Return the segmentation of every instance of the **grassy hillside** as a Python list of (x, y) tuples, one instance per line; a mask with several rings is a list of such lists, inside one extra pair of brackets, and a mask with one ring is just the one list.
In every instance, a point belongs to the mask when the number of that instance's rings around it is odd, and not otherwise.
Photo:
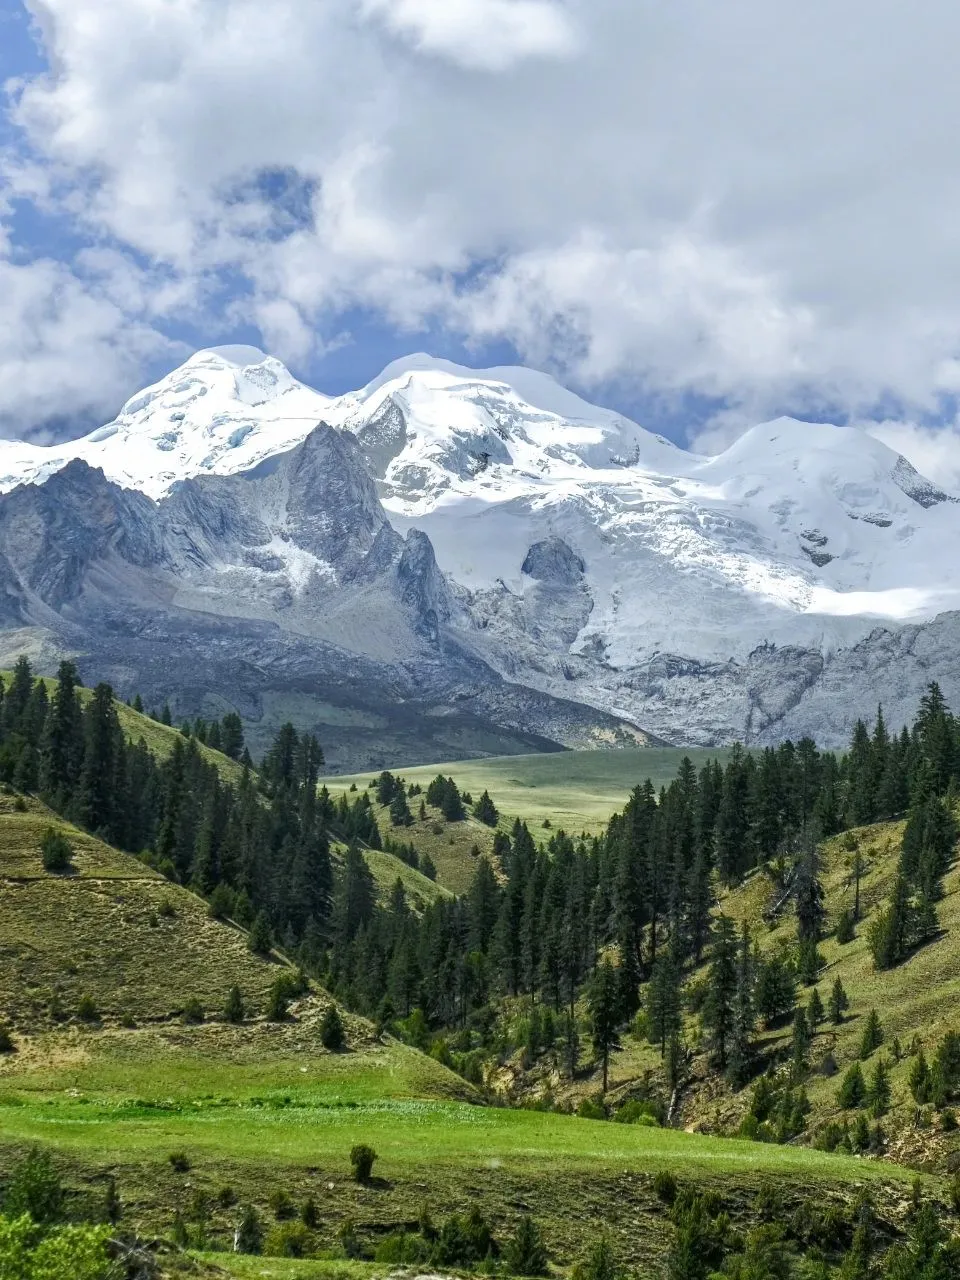
[[(556, 1263), (569, 1265), (588, 1238), (606, 1228), (635, 1266), (653, 1265), (669, 1238), (653, 1178), (658, 1169), (715, 1189), (736, 1220), (748, 1217), (759, 1186), (787, 1184), (791, 1205), (849, 1203), (864, 1183), (883, 1182), (887, 1204), (907, 1203), (906, 1173), (816, 1151), (731, 1142), (679, 1132), (597, 1122), (555, 1113), (480, 1107), (470, 1086), (434, 1060), (389, 1038), (379, 1040), (368, 1023), (346, 1016), (348, 1051), (324, 1050), (318, 1025), (330, 998), (317, 989), (294, 1003), (284, 1023), (265, 1022), (261, 1004), (282, 963), (251, 956), (242, 932), (210, 920), (201, 901), (102, 843), (62, 825), (35, 802), (4, 795), (0, 804), (0, 890), (4, 929), (0, 950), (0, 1015), (14, 1022), (15, 1052), (0, 1055), (0, 1160), (37, 1142), (53, 1147), (71, 1190), (94, 1195), (107, 1171), (117, 1180), (127, 1229), (149, 1236), (170, 1230), (177, 1209), (190, 1223), (203, 1200), (208, 1242), (227, 1246), (237, 1218), (236, 1200), (255, 1203), (268, 1225), (275, 1221), (271, 1203), (282, 1191), (296, 1203), (313, 1197), (320, 1213), (313, 1246), (334, 1249), (337, 1229), (349, 1218), (366, 1250), (386, 1231), (413, 1227), (425, 1202), (436, 1217), (478, 1206), (503, 1240), (526, 1210), (541, 1222)], [(212, 1016), (201, 1025), (185, 1025), (178, 1015), (191, 995), (215, 1011), (233, 982), (239, 983), (255, 1015), (237, 1027)], [(50, 876), (40, 866), (38, 837), (49, 822), (63, 827), (75, 848), (73, 873)], [(349, 1149), (365, 1141), (379, 1152), (373, 1183), (360, 1186), (349, 1177)], [(89, 993), (103, 1016), (90, 1023), (76, 1017), (80, 995)], [(66, 1022), (49, 1018), (49, 998), (58, 987)], [(217, 1261), (232, 1275), (251, 1275), (224, 1254)]]
[[(261, 1012), (281, 965), (250, 954), (244, 931), (210, 919), (206, 904), (188, 890), (171, 883), (132, 856), (120, 852), (59, 819), (36, 800), (0, 794), (0, 888), (3, 922), (0, 944), (0, 1014), (17, 1028), (32, 1029), (52, 1024), (51, 1005), (59, 1005), (65, 1018), (74, 1018), (82, 996), (91, 997), (101, 1022), (111, 1026), (123, 1019), (161, 1021), (177, 1016), (192, 997), (208, 1011), (221, 1010), (231, 985), (238, 984), (250, 1009)], [(63, 875), (45, 872), (40, 856), (40, 838), (50, 826), (64, 834), (74, 850), (71, 870)]]
[[(633, 787), (649, 776), (657, 787), (672, 780), (683, 757), (688, 755), (698, 769), (709, 759), (725, 759), (728, 753), (722, 749), (647, 748), (603, 751), (572, 751), (460, 761), (396, 770), (410, 783), (420, 783), (424, 788), (439, 773), (453, 777), (460, 787), (476, 797), (487, 788), (501, 813), (510, 820), (519, 816), (535, 827), (546, 819), (573, 834), (597, 832), (614, 812), (621, 808)], [(327, 777), (323, 780), (334, 794), (355, 784), (362, 790), (376, 774)]]

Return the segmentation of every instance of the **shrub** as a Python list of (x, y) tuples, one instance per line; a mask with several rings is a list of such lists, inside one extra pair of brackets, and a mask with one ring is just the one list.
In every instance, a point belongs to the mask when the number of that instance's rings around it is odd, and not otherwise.
[(234, 895), (228, 886), (222, 883), (215, 887), (209, 900), (208, 911), (211, 918), (219, 920), (225, 920), (232, 917), (234, 910)]
[(237, 1203), (237, 1196), (235, 1190), (231, 1185), (228, 1184), (221, 1187), (218, 1191), (216, 1197), (217, 1204), (223, 1209), (229, 1209)]
[(251, 1254), (261, 1254), (263, 1246), (263, 1230), (256, 1209), (251, 1205), (247, 1205), (243, 1211), (235, 1235), (235, 1250), (240, 1253)]
[(547, 1272), (547, 1254), (542, 1235), (532, 1216), (526, 1215), (520, 1221), (516, 1231), (504, 1250), (504, 1261), (507, 1271), (518, 1276), (544, 1276)]
[(119, 1023), (123, 1029), (135, 1029), (137, 1025), (135, 1018), (127, 1011), (120, 1016)]
[(301, 1204), (300, 1211), (300, 1219), (305, 1226), (310, 1229), (316, 1229), (319, 1224), (319, 1214), (316, 1202), (313, 1198), (308, 1198)]
[(191, 1163), (189, 1158), (186, 1153), (182, 1151), (173, 1152), (168, 1155), (168, 1161), (174, 1171), (178, 1173), (185, 1173), (189, 1171), (191, 1167)]
[(268, 956), (272, 947), (272, 938), (269, 924), (265, 915), (261, 912), (255, 918), (251, 927), (248, 939), (248, 946), (251, 953)]
[(849, 908), (845, 908), (840, 914), (837, 921), (836, 932), (836, 939), (839, 944), (845, 945), (853, 941), (855, 934), (855, 924), (852, 912)]
[(290, 989), (288, 975), (280, 975), (271, 986), (268, 997), (266, 1012), (267, 1019), (272, 1022), (282, 1022), (286, 1020), (290, 1001)]
[(80, 997), (77, 1008), (77, 1015), (82, 1022), (91, 1023), (97, 1021), (100, 1015), (95, 1002), (89, 994), (85, 994)]
[(229, 991), (224, 1010), (224, 1017), (227, 1022), (233, 1024), (241, 1024), (245, 1016), (245, 1009), (241, 992), (239, 986), (235, 984)]
[(182, 1021), (188, 1025), (195, 1025), (203, 1023), (204, 1019), (204, 1010), (199, 1000), (194, 997), (187, 1001), (182, 1014)]
[(35, 1224), (26, 1215), (11, 1220), (0, 1219), (0, 1265), (4, 1277), (28, 1277), (33, 1280), (103, 1280), (111, 1274), (107, 1248), (108, 1228), (71, 1225), (40, 1235)]
[(278, 1221), (292, 1219), (295, 1215), (295, 1205), (288, 1192), (283, 1187), (270, 1192), (269, 1203), (274, 1215)]
[(8, 1053), (15, 1052), (16, 1047), (8, 1027), (4, 1024), (0, 1024), (0, 1053)]
[(47, 827), (41, 838), (41, 853), (42, 863), (45, 870), (56, 873), (60, 873), (70, 870), (73, 852), (71, 845), (62, 832), (53, 827)]
[(571, 1280), (616, 1280), (620, 1273), (609, 1241), (605, 1235), (592, 1244), (585, 1258), (575, 1264), (571, 1274)]
[(341, 1222), (336, 1233), (338, 1241), (345, 1257), (352, 1260), (362, 1257), (363, 1247), (356, 1230), (356, 1225), (352, 1219), (348, 1217)]
[(303, 1258), (308, 1256), (310, 1251), (310, 1236), (306, 1227), (301, 1222), (285, 1222), (272, 1228), (267, 1236), (264, 1247), (267, 1254), (273, 1256), (295, 1258)]
[(674, 1175), (666, 1170), (660, 1170), (655, 1175), (653, 1181), (653, 1190), (658, 1199), (668, 1206), (673, 1204), (678, 1194), (678, 1184)]
[(27, 1213), (35, 1223), (46, 1225), (57, 1221), (62, 1215), (64, 1200), (64, 1192), (60, 1178), (49, 1153), (34, 1146), (25, 1156), (14, 1165), (3, 1200), (3, 1211), (12, 1219)]
[(386, 1236), (378, 1245), (375, 1252), (375, 1262), (397, 1266), (414, 1266), (425, 1263), (429, 1256), (429, 1246), (426, 1240), (414, 1235), (409, 1235), (403, 1231)]
[(343, 1024), (336, 1004), (331, 1004), (325, 1011), (321, 1025), (320, 1034), (323, 1047), (334, 1052), (342, 1050), (345, 1046), (345, 1037)]
[(377, 1154), (374, 1149), (365, 1144), (357, 1144), (350, 1150), (350, 1160), (352, 1176), (355, 1181), (362, 1183), (369, 1181)]
[(467, 1215), (452, 1215), (444, 1221), (435, 1242), (430, 1261), (434, 1266), (447, 1267), (470, 1267), (483, 1262), (496, 1252), (496, 1245), (490, 1227), (477, 1207), (473, 1207)]
[(172, 919), (176, 917), (177, 913), (173, 904), (169, 898), (164, 898), (160, 904), (158, 910), (160, 917), (167, 919)]
[(607, 1114), (605, 1109), (601, 1102), (596, 1099), (590, 1098), (583, 1098), (578, 1106), (576, 1113), (579, 1117), (594, 1120), (607, 1120)]

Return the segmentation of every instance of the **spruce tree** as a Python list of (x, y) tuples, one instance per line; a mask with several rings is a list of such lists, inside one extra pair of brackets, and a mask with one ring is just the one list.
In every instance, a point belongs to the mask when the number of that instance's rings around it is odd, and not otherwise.
[(859, 1062), (854, 1062), (848, 1069), (844, 1076), (839, 1088), (837, 1098), (837, 1105), (844, 1109), (850, 1109), (862, 1107), (866, 1103), (867, 1093), (867, 1088), (862, 1069)]
[(621, 1019), (620, 988), (616, 972), (608, 959), (604, 959), (598, 967), (588, 992), (588, 1003), (590, 1012), (593, 1048), (602, 1065), (602, 1090), (606, 1095), (608, 1084), (609, 1054), (619, 1047), (618, 1030)]
[(889, 1070), (885, 1057), (879, 1057), (876, 1063), (868, 1085), (866, 1100), (873, 1118), (878, 1119), (888, 1112), (891, 1099), (891, 1087), (889, 1079)]
[(734, 1005), (737, 988), (737, 938), (734, 923), (730, 918), (721, 914), (715, 920), (707, 983), (707, 990), (702, 1019), (709, 1038), (711, 1058), (716, 1068), (723, 1070), (727, 1068), (729, 1047), (734, 1027)]
[(867, 1060), (872, 1054), (883, 1042), (884, 1036), (877, 1009), (872, 1008), (868, 1015), (863, 1029), (859, 1051), (860, 1060)]
[(251, 927), (248, 938), (248, 947), (251, 952), (265, 956), (269, 954), (273, 945), (271, 929), (265, 913), (261, 911), (256, 916)]
[(849, 1006), (849, 999), (838, 975), (832, 987), (828, 1007), (829, 1016), (832, 1024), (839, 1025), (843, 1022), (843, 1016)]
[(647, 1033), (650, 1043), (658, 1045), (663, 1059), (669, 1039), (680, 1032), (682, 1024), (681, 1007), (681, 982), (679, 969), (670, 950), (661, 953), (654, 965), (646, 995)]
[(227, 1022), (233, 1024), (239, 1024), (244, 1021), (245, 1009), (241, 991), (238, 985), (234, 984), (230, 989), (224, 1009), (224, 1017)]
[(812, 992), (806, 1009), (808, 1025), (812, 1034), (815, 1030), (815, 1028), (823, 1022), (825, 1015), (825, 1010), (818, 989), (815, 987)]
[(474, 817), (479, 821), (490, 827), (495, 828), (499, 820), (499, 813), (488, 792), (485, 788), (473, 808)]

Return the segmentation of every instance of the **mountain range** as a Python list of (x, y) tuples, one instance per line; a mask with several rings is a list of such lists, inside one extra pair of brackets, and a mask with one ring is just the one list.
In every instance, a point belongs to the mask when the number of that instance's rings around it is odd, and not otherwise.
[(334, 768), (351, 769), (482, 754), (665, 741), (705, 746), (738, 739), (761, 744), (806, 733), (835, 746), (881, 701), (891, 725), (907, 721), (930, 678), (960, 696), (960, 565), (950, 551), (960, 535), (960, 503), (882, 443), (857, 429), (783, 419), (755, 426), (717, 457), (693, 454), (611, 411), (590, 405), (543, 374), (521, 368), (470, 370), (422, 355), (395, 362), (363, 390), (331, 398), (300, 384), (280, 362), (251, 347), (207, 349), (124, 405), (115, 422), (57, 447), (0, 440), (0, 664), (23, 650), (48, 667), (64, 652), (77, 656), (85, 680), (108, 679), (123, 696), (137, 689), (150, 706), (169, 699), (178, 717), (241, 711), (255, 744), (288, 716), (320, 733)]

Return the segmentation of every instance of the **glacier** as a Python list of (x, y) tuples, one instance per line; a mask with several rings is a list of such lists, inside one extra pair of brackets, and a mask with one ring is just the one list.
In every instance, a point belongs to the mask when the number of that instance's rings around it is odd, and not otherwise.
[[(114, 421), (80, 439), (52, 447), (0, 440), (0, 505), (82, 466), (158, 514), (140, 518), (162, 551), (137, 569), (139, 597), (163, 600), (179, 629), (198, 619), (277, 628), (286, 643), (338, 645), (345, 662), (415, 662), (427, 644), (432, 664), (483, 673), (542, 699), (538, 733), (559, 745), (645, 740), (644, 734), (674, 742), (772, 741), (788, 733), (812, 732), (822, 741), (841, 742), (857, 715), (872, 714), (878, 701), (905, 720), (928, 678), (960, 693), (953, 638), (960, 608), (960, 566), (952, 552), (960, 532), (960, 503), (883, 443), (855, 428), (782, 419), (756, 425), (715, 457), (688, 452), (613, 411), (591, 405), (543, 373), (517, 367), (473, 370), (420, 354), (396, 361), (364, 389), (330, 397), (297, 381), (281, 362), (250, 347), (209, 348), (127, 402)], [(15, 554), (0, 571), (8, 602), (0, 644), (29, 640), (38, 653), (88, 648), (94, 667), (104, 646), (77, 605), (38, 597)], [(328, 547), (337, 522), (355, 525), (344, 536), (349, 544), (371, 521), (391, 539), (393, 564), (406, 544), (433, 566), (412, 588), (359, 586)], [(290, 497), (291, 460), (322, 425), (328, 430), (327, 463)], [(582, 707), (578, 728), (556, 732), (544, 707)], [(391, 634), (389, 618), (398, 598), (415, 611), (409, 629)], [(131, 679), (140, 673), (114, 655), (112, 668)]]

